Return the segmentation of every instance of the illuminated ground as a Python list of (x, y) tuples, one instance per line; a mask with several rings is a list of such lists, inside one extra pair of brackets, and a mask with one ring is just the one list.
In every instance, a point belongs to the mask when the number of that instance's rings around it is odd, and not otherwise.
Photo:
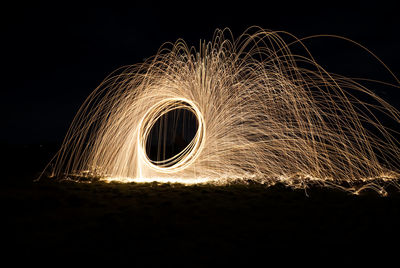
[(356, 262), (373, 259), (383, 261), (394, 259), (398, 252), (400, 217), (400, 194), (395, 192), (384, 198), (370, 191), (357, 196), (330, 189), (312, 188), (307, 191), (308, 198), (303, 190), (292, 190), (279, 185), (268, 188), (259, 184), (220, 186), (199, 185), (187, 186), (176, 184), (124, 184), (97, 182), (90, 184), (44, 180), (37, 183), (31, 181), (41, 160), (32, 156), (38, 155), (45, 159), (46, 154), (38, 150), (31, 153), (17, 154), (20, 160), (26, 161), (25, 169), (7, 174), (0, 184), (0, 199), (2, 218), (2, 244), (7, 246), (2, 252), (4, 257), (11, 258), (14, 262), (62, 264), (66, 263), (77, 264), (84, 261), (90, 264), (99, 263), (116, 263), (159, 265), (181, 263), (189, 267), (213, 264), (240, 263), (246, 264), (258, 260), (268, 263), (273, 260), (306, 263), (317, 260), (342, 263), (346, 261)]

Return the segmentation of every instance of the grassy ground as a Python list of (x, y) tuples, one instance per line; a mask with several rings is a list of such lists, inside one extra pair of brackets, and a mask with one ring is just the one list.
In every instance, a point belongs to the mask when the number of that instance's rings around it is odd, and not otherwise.
[(267, 264), (277, 260), (281, 262), (305, 262), (316, 261), (346, 263), (372, 259), (383, 261), (394, 258), (398, 254), (400, 217), (400, 193), (394, 192), (385, 198), (369, 191), (357, 196), (331, 189), (315, 188), (307, 189), (308, 197), (303, 190), (293, 190), (280, 185), (267, 188), (259, 184), (219, 186), (206, 185), (186, 186), (175, 184), (126, 184), (94, 182), (89, 184), (46, 179), (33, 183), (34, 173), (24, 169), (6, 175), (4, 180), (0, 182), (0, 205), (2, 217), (2, 243), (6, 248), (1, 255), (16, 262), (64, 264), (69, 263), (116, 263), (160, 265), (180, 263), (190, 267), (232, 263), (248, 265), (257, 260)]

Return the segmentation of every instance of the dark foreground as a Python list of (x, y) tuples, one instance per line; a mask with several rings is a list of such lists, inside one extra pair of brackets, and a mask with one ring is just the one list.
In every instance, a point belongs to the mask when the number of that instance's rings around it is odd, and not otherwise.
[(357, 196), (331, 189), (313, 188), (307, 190), (308, 197), (303, 190), (292, 190), (279, 185), (268, 188), (258, 184), (221, 186), (202, 185), (189, 186), (162, 184), (109, 184), (98, 182), (88, 183), (62, 182), (46, 179), (33, 183), (34, 175), (21, 169), (21, 175), (17, 172), (8, 175), (0, 184), (0, 200), (2, 232), (2, 258), (10, 259), (15, 263), (64, 264), (79, 265), (83, 263), (92, 264), (120, 264), (151, 266), (169, 266), (178, 263), (188, 267), (233, 264), (250, 265), (260, 261), (264, 267), (276, 261), (283, 262), (303, 263), (318, 262), (322, 265), (335, 263), (342, 264), (376, 261), (383, 262), (396, 259), (399, 253), (400, 193), (394, 192), (384, 198), (370, 191)]

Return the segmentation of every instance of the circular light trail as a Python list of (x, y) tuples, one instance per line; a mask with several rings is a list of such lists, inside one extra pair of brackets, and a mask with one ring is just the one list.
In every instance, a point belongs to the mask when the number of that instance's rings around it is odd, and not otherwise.
[[(166, 173), (174, 173), (184, 169), (190, 165), (195, 161), (202, 149), (205, 137), (205, 130), (204, 119), (200, 111), (192, 101), (182, 98), (170, 98), (161, 101), (152, 106), (144, 116), (142, 120), (139, 124), (139, 131), (140, 133), (137, 137), (137, 142), (139, 145), (139, 157), (144, 160), (144, 163), (150, 168), (156, 171)], [(195, 115), (198, 123), (198, 127), (195, 136), (183, 151), (168, 159), (160, 161), (156, 161), (150, 160), (146, 152), (146, 145), (149, 134), (156, 121), (162, 116), (175, 109), (187, 109)]]
[[(400, 112), (362, 84), (362, 80), (356, 80), (328, 72), (316, 62), (304, 43), (307, 38), (299, 39), (288, 33), (270, 31), (253, 27), (235, 40), (228, 29), (217, 30), (211, 43), (201, 42), (198, 49), (189, 46), (182, 40), (164, 45), (155, 56), (140, 64), (121, 68), (107, 77), (87, 99), (78, 112), (68, 132), (60, 150), (51, 163), (52, 175), (59, 177), (66, 176), (83, 176), (100, 178), (107, 181), (150, 181), (201, 182), (212, 181), (227, 182), (239, 179), (250, 179), (269, 184), (280, 182), (293, 187), (306, 187), (310, 184), (315, 184), (338, 187), (355, 193), (368, 187), (383, 193), (387, 184), (398, 186), (400, 166), (400, 150), (396, 132), (383, 125), (378, 119), (384, 116), (396, 126), (400, 123)], [(177, 154), (164, 159), (151, 159), (146, 152), (146, 146), (153, 126), (164, 116), (177, 109), (187, 110), (196, 117), (197, 130), (192, 140)], [(300, 55), (290, 52), (294, 48), (305, 53)], [(393, 75), (399, 85), (399, 80)]]

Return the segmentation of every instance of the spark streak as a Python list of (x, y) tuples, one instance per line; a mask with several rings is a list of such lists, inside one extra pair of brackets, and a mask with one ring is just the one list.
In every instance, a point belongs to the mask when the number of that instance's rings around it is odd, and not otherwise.
[[(189, 47), (180, 39), (174, 44), (165, 44), (155, 56), (143, 63), (123, 68), (109, 75), (87, 99), (78, 112), (55, 159), (52, 173), (55, 177), (72, 175), (99, 177), (106, 181), (145, 182), (153, 181), (180, 182), (229, 181), (229, 178), (255, 178), (259, 181), (280, 181), (292, 186), (306, 185), (312, 181), (325, 185), (343, 187), (343, 182), (348, 185), (347, 189), (356, 192), (355, 184), (361, 180), (370, 186), (376, 178), (385, 178), (396, 185), (399, 177), (400, 157), (399, 143), (394, 137), (395, 133), (380, 123), (376, 114), (383, 113), (399, 125), (400, 121), (399, 112), (369, 89), (354, 80), (328, 72), (317, 64), (302, 41), (287, 33), (251, 28), (237, 39), (233, 38), (229, 30), (217, 30), (211, 43), (201, 42), (199, 50)], [(198, 127), (195, 136), (182, 152), (168, 159), (157, 161), (151, 160), (146, 153), (145, 146), (151, 129), (161, 116), (175, 109), (187, 109), (196, 116)], [(304, 55), (296, 55), (290, 52), (293, 46), (298, 46), (305, 51)], [(377, 183), (374, 187), (380, 191), (385, 186)], [(285, 42), (283, 37), (291, 38), (291, 42)]]

